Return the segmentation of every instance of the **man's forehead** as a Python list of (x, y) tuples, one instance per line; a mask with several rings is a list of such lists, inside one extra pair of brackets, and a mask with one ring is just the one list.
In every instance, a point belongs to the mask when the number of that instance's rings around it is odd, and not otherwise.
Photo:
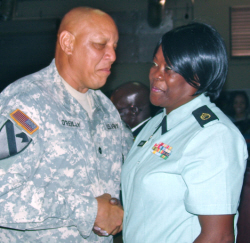
[(134, 101), (135, 101), (136, 95), (135, 93), (132, 93), (127, 90), (120, 90), (114, 94), (113, 98), (114, 104), (115, 102), (118, 106), (129, 105), (133, 105)]
[(91, 35), (94, 39), (95, 37), (98, 38), (101, 36), (105, 37), (106, 36), (111, 35), (118, 40), (118, 31), (116, 26), (114, 22), (112, 21), (103, 21), (96, 19), (90, 19), (92, 20), (83, 21), (83, 22), (78, 24), (79, 27), (81, 32), (85, 34), (91, 34)]

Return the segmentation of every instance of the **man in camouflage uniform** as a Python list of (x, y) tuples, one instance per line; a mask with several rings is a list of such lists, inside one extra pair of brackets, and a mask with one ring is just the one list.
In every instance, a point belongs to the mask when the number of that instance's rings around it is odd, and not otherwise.
[(55, 59), (48, 67), (34, 74), (25, 77), (8, 86), (0, 95), (0, 233), (0, 242), (65, 242), (69, 243), (88, 242), (112, 242), (111, 234), (115, 234), (121, 230), (123, 211), (120, 205), (115, 205), (110, 202), (111, 197), (118, 197), (120, 184), (120, 174), (122, 159), (127, 153), (132, 143), (132, 135), (123, 127), (119, 114), (109, 99), (101, 93), (98, 89), (104, 85), (110, 73), (111, 64), (116, 60), (115, 50), (118, 39), (117, 27), (111, 17), (102, 11), (93, 9), (80, 7), (72, 10), (64, 16), (59, 29)]

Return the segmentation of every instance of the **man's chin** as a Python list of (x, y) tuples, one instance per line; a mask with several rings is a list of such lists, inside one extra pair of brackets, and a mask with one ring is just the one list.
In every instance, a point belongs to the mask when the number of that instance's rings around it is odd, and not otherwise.
[(107, 79), (97, 82), (93, 83), (93, 84), (90, 88), (90, 89), (97, 90), (103, 87), (106, 83)]

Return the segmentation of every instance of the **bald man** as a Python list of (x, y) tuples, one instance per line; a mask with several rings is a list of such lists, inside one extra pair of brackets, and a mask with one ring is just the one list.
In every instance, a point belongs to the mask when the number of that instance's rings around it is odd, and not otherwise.
[(151, 114), (151, 109), (149, 97), (149, 88), (143, 84), (139, 82), (128, 82), (123, 84), (113, 91), (110, 98), (118, 110), (122, 119), (131, 129), (133, 134), (135, 138), (145, 125), (150, 118)]
[(121, 164), (132, 143), (132, 135), (125, 129), (118, 113), (111, 101), (105, 96), (98, 89), (104, 85), (110, 73), (111, 66), (116, 58), (115, 50), (118, 42), (118, 33), (116, 25), (111, 17), (102, 11), (89, 8), (80, 7), (72, 10), (63, 17), (59, 30), (56, 47), (55, 58), (49, 66), (34, 74), (25, 77), (8, 86), (1, 94), (0, 99), (0, 234), (1, 242), (71, 243), (88, 242), (112, 242), (112, 236), (121, 230), (123, 211), (117, 200), (111, 198), (117, 198), (119, 194)]

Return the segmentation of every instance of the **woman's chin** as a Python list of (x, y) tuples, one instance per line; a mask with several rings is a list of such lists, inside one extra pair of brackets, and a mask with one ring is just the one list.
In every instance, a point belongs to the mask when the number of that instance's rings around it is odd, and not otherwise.
[(153, 95), (150, 95), (150, 102), (155, 106), (161, 106), (161, 102), (162, 104), (161, 99), (158, 99), (160, 98)]

